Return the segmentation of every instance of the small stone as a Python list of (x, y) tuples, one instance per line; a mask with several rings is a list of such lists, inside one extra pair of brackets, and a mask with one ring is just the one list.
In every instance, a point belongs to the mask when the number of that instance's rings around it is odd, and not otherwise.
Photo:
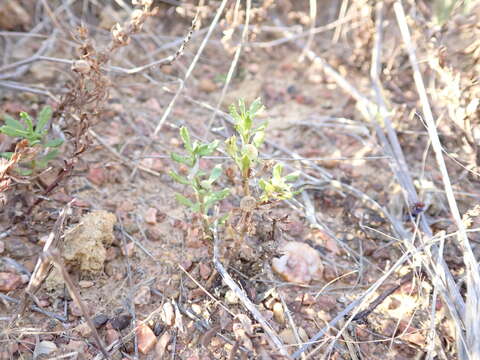
[(135, 244), (133, 242), (129, 242), (124, 246), (122, 246), (121, 251), (122, 251), (122, 255), (129, 257), (132, 257), (134, 253), (135, 248)]
[(155, 208), (152, 207), (148, 209), (145, 214), (145, 222), (148, 224), (153, 225), (157, 223), (157, 214), (158, 210)]
[(120, 338), (119, 334), (116, 330), (112, 329), (107, 329), (106, 334), (106, 343), (109, 345), (116, 341)]
[(160, 241), (164, 238), (163, 233), (160, 227), (161, 226), (155, 225), (153, 226), (148, 226), (146, 230), (146, 232), (147, 236), (150, 241)]
[(104, 169), (99, 167), (92, 167), (94, 168), (90, 168), (88, 172), (87, 179), (90, 181), (94, 184), (98, 186), (102, 185), (106, 180), (106, 175)]
[(146, 354), (150, 352), (153, 348), (156, 345), (157, 341), (156, 337), (152, 330), (146, 324), (142, 324), (138, 326), (136, 331), (138, 343), (138, 349), (142, 354)]
[(161, 314), (162, 320), (165, 324), (169, 326), (173, 326), (175, 322), (175, 313), (173, 305), (169, 302), (165, 302), (162, 309), (163, 310)]
[(235, 293), (235, 292), (231, 290), (227, 290), (227, 291), (225, 294), (225, 302), (230, 305), (238, 304), (238, 298)]
[(285, 322), (285, 314), (284, 309), (281, 303), (280, 302), (276, 302), (273, 306), (273, 316), (276, 322), (280, 324), (284, 324)]
[(212, 270), (211, 270), (210, 266), (202, 262), (202, 263), (199, 264), (199, 272), (201, 277), (205, 280), (207, 280), (210, 276)]
[(94, 325), (97, 329), (105, 325), (109, 319), (106, 315), (102, 314), (99, 314), (92, 318), (92, 321)]
[(216, 90), (217, 89), (217, 85), (212, 80), (208, 78), (203, 78), (205, 79), (200, 80), (199, 85), (199, 89), (207, 93), (210, 93)]
[(132, 318), (130, 315), (126, 314), (122, 314), (111, 319), (110, 323), (113, 329), (120, 331), (124, 329), (129, 326)]
[(82, 281), (78, 281), (80, 282), (78, 283), (81, 288), (89, 288), (93, 286), (94, 284), (94, 282), (93, 281), (85, 280), (80, 280)]
[(171, 335), (170, 335), (167, 330), (160, 338), (157, 343), (155, 349), (156, 354), (158, 359), (163, 359), (165, 354), (166, 349), (171, 339)]
[(0, 241), (0, 254), (4, 254), (3, 253), (5, 250), (5, 245), (4, 241)]
[(4, 272), (0, 272), (0, 291), (3, 292), (9, 292), (16, 289), (17, 288), (22, 284), (22, 280), (21, 276), (18, 275), (13, 273)]
[(272, 269), (286, 281), (301, 284), (307, 284), (312, 280), (319, 280), (323, 272), (323, 265), (318, 251), (313, 248), (309, 245), (305, 243), (294, 241), (290, 241), (280, 248), (280, 252), (285, 254), (279, 258), (274, 258), (272, 261)]
[(192, 304), (191, 308), (193, 312), (197, 315), (201, 315), (202, 311), (202, 309), (200, 305), (193, 303), (195, 304)]
[(151, 292), (149, 287), (147, 286), (143, 286), (141, 287), (140, 287), (134, 298), (134, 303), (137, 305), (146, 305), (150, 303), (151, 299)]

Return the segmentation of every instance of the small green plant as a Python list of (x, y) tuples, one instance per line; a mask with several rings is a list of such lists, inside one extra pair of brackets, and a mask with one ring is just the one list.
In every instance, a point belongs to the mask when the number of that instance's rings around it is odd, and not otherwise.
[(189, 169), (188, 176), (183, 176), (174, 171), (170, 171), (170, 176), (178, 183), (189, 186), (194, 191), (195, 201), (193, 201), (183, 195), (177, 193), (176, 196), (177, 201), (191, 210), (201, 216), (204, 233), (207, 237), (211, 237), (211, 223), (209, 211), (213, 205), (227, 197), (230, 192), (228, 188), (218, 191), (214, 191), (213, 186), (222, 173), (222, 168), (220, 164), (215, 166), (209, 173), (200, 169), (200, 158), (211, 155), (215, 151), (219, 144), (217, 140), (210, 143), (200, 143), (196, 141), (192, 143), (188, 129), (185, 127), (180, 128), (180, 135), (183, 141), (184, 148), (187, 152), (186, 157), (172, 152), (171, 157), (175, 162), (186, 165)]
[(238, 105), (238, 111), (235, 105), (230, 106), (230, 113), (235, 122), (235, 128), (240, 138), (241, 143), (239, 148), (237, 144), (237, 137), (234, 135), (226, 140), (226, 150), (229, 155), (235, 162), (240, 171), (242, 179), (242, 185), (244, 196), (250, 196), (250, 189), (249, 180), (252, 175), (252, 170), (258, 162), (258, 150), (263, 143), (265, 138), (265, 130), (268, 122), (265, 122), (256, 127), (253, 126), (254, 117), (261, 111), (265, 109), (258, 97), (250, 106), (247, 111), (244, 100), (239, 100)]
[(260, 202), (268, 202), (271, 200), (284, 200), (292, 198), (292, 197), (299, 192), (292, 191), (292, 184), (288, 182), (296, 181), (299, 176), (299, 172), (293, 172), (282, 177), (283, 165), (278, 163), (273, 167), (272, 176), (270, 180), (259, 179), (259, 186), (262, 190), (262, 193), (260, 197)]
[[(226, 152), (232, 158), (239, 170), (243, 192), (242, 198), (240, 202), (240, 216), (235, 227), (238, 233), (238, 240), (244, 239), (246, 234), (254, 232), (253, 218), (254, 212), (275, 201), (289, 199), (297, 193), (293, 189), (292, 182), (298, 178), (299, 172), (282, 175), (283, 165), (278, 163), (274, 165), (271, 178), (258, 180), (258, 190), (252, 191), (250, 187), (250, 179), (256, 175), (255, 170), (260, 161), (259, 150), (265, 140), (267, 121), (255, 126), (254, 121), (256, 115), (265, 108), (258, 98), (247, 108), (243, 100), (238, 101), (238, 109), (234, 104), (230, 108), (230, 113), (234, 120), (234, 124), (237, 134), (232, 136), (225, 141)], [(181, 127), (180, 133), (187, 156), (171, 153), (171, 157), (175, 162), (185, 165), (189, 168), (188, 175), (183, 176), (174, 171), (170, 171), (170, 176), (177, 182), (191, 187), (195, 195), (195, 202), (180, 194), (176, 194), (177, 201), (201, 216), (204, 233), (208, 238), (212, 236), (210, 228), (212, 222), (208, 212), (215, 203), (226, 198), (230, 193), (229, 189), (214, 191), (213, 186), (222, 174), (221, 164), (216, 166), (208, 173), (200, 170), (199, 162), (202, 157), (210, 155), (220, 146), (218, 141), (203, 144), (196, 141), (192, 144), (187, 128)], [(227, 213), (222, 219), (226, 219)]]
[[(20, 118), (24, 123), (8, 115), (3, 115), (4, 125), (0, 127), (0, 132), (11, 137), (27, 140), (30, 147), (39, 146), (47, 153), (42, 156), (35, 157), (27, 162), (27, 168), (19, 168), (17, 171), (23, 175), (30, 175), (36, 170), (46, 168), (49, 161), (57, 157), (59, 153), (58, 147), (63, 144), (63, 140), (59, 138), (47, 141), (47, 137), (48, 131), (46, 127), (52, 116), (52, 110), (49, 106), (45, 106), (40, 112), (37, 120), (35, 124), (30, 115), (25, 112), (20, 112)], [(13, 153), (11, 152), (1, 152), (0, 156), (9, 160)]]

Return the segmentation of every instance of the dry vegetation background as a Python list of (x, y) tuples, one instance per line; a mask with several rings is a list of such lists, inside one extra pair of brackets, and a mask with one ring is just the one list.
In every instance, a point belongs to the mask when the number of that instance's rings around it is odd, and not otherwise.
[[(477, 261), (480, 250), (479, 118), (480, 8), (475, 2), (421, 1), (297, 1), (291, 0), (186, 2), (173, 0), (144, 1), (104, 0), (0, 1), (0, 112), (17, 118), (20, 110), (36, 115), (45, 104), (54, 108), (48, 136), (65, 139), (60, 154), (47, 168), (24, 177), (16, 171), (21, 161), (35, 156), (42, 150), (0, 133), (0, 152), (15, 152), (13, 159), (0, 161), (0, 359), (102, 359), (281, 359), (480, 359), (480, 277)], [(196, 139), (222, 141), (233, 131), (227, 107), (242, 97), (249, 103), (259, 96), (267, 107), (260, 120), (270, 121), (261, 157), (302, 173), (296, 185), (303, 190), (296, 198), (256, 211), (253, 221), (255, 232), (242, 243), (232, 242), (229, 231), (219, 228), (214, 259), (213, 243), (202, 238), (198, 218), (175, 201), (174, 192), (190, 194), (166, 174), (178, 165), (170, 161), (170, 152), (183, 152), (177, 129), (185, 124)], [(240, 183), (223, 152), (200, 163), (205, 169), (221, 163), (228, 174), (219, 185), (230, 188), (232, 195), (220, 204), (221, 213), (239, 209)], [(286, 253), (290, 262), (285, 274), (272, 271), (272, 260)]]

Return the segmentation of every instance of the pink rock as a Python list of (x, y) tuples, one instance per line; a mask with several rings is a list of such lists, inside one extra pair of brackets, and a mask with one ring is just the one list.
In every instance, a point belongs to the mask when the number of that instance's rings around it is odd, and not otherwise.
[(4, 272), (0, 272), (0, 291), (4, 292), (8, 292), (13, 290), (17, 288), (22, 284), (22, 280), (21, 276), (18, 275), (13, 273)]
[(88, 172), (87, 179), (97, 186), (102, 185), (106, 180), (106, 175), (104, 169), (97, 167), (92, 167), (94, 168), (90, 168)]
[(145, 216), (145, 221), (148, 225), (149, 224), (153, 225), (157, 223), (157, 218), (156, 220), (158, 210), (155, 208), (151, 207), (146, 211)]
[(318, 252), (306, 243), (293, 241), (287, 243), (279, 249), (284, 255), (279, 258), (274, 258), (272, 261), (272, 269), (286, 281), (301, 284), (308, 284), (313, 279), (319, 280), (323, 272), (323, 265)]

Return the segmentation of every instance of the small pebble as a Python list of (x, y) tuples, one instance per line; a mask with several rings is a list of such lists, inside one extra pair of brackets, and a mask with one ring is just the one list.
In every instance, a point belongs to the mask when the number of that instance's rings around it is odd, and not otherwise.
[(101, 327), (106, 324), (109, 319), (106, 315), (102, 314), (100, 314), (93, 317), (92, 321), (94, 325), (97, 329)]
[(284, 324), (285, 322), (285, 313), (282, 305), (280, 302), (276, 302), (273, 306), (273, 316), (276, 322), (280, 324)]
[(173, 305), (169, 302), (166, 302), (163, 306), (163, 310), (161, 316), (162, 320), (165, 324), (169, 326), (173, 326), (175, 322), (175, 314)]
[(217, 89), (217, 85), (211, 79), (205, 78), (199, 81), (199, 89), (207, 93), (210, 93), (216, 90)]
[(138, 349), (142, 354), (146, 354), (150, 352), (153, 348), (157, 342), (157, 339), (155, 335), (151, 329), (145, 324), (140, 324), (136, 331), (138, 343)]
[(110, 320), (110, 323), (113, 329), (120, 331), (124, 329), (129, 326), (132, 318), (132, 316), (127, 314), (123, 314), (115, 317)]
[(235, 293), (231, 290), (228, 290), (225, 294), (225, 302), (230, 305), (237, 304), (238, 302), (238, 298)]
[(9, 292), (16, 289), (17, 288), (22, 284), (22, 277), (16, 274), (8, 272), (0, 272), (0, 291), (3, 292)]
[(158, 210), (155, 208), (152, 207), (148, 209), (145, 214), (145, 221), (148, 225), (149, 224), (153, 225), (157, 223), (157, 214)]

